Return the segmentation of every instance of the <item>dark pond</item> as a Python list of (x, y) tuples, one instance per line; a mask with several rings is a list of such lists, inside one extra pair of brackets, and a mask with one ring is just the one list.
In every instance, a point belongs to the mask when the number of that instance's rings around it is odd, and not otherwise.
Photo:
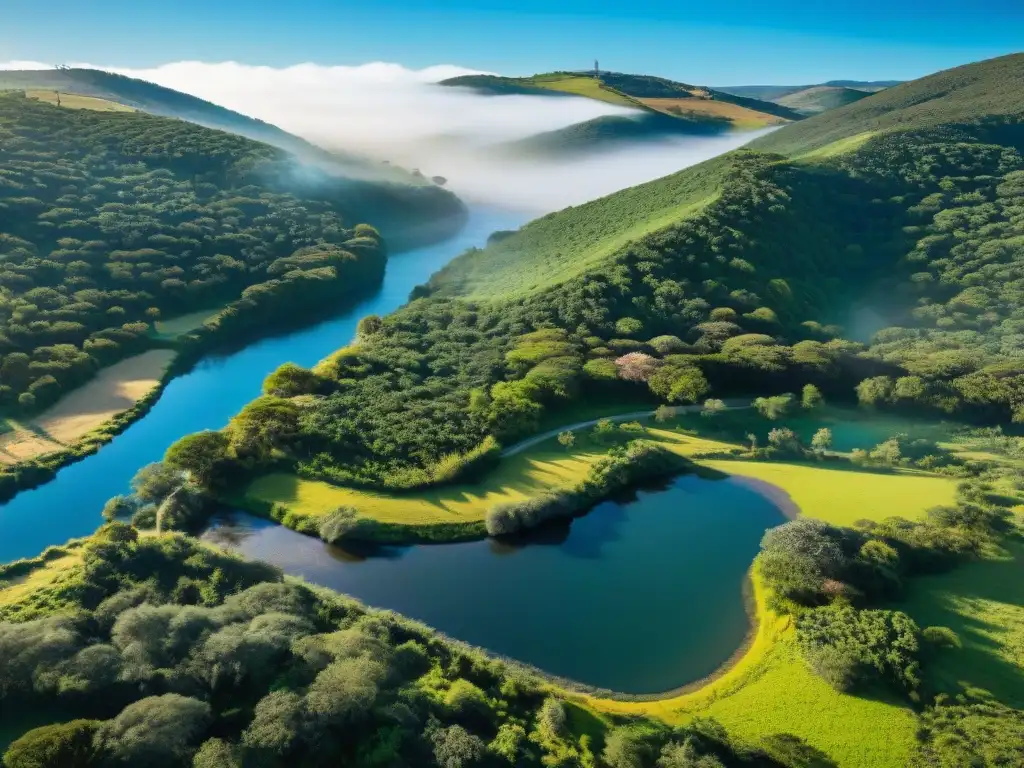
[(280, 364), (291, 361), (308, 367), (353, 339), (358, 321), (367, 314), (387, 314), (406, 302), (410, 291), (458, 254), (471, 246), (483, 246), (490, 232), (522, 226), (528, 215), (477, 207), (472, 210), (468, 224), (457, 237), (440, 244), (391, 256), (383, 283), (377, 293), (358, 304), (341, 307), (334, 318), (305, 329), (257, 342), (233, 354), (206, 359), (189, 373), (172, 381), (149, 413), (93, 456), (61, 470), (54, 480), (34, 490), (22, 493), (0, 508), (0, 562), (35, 556), (48, 546), (92, 533), (102, 521), (100, 512), (105, 502), (114, 495), (126, 493), (131, 476), (143, 465), (161, 459), (168, 446), (181, 437), (201, 430), (220, 428), (249, 401), (259, 395), (263, 379)]
[(746, 574), (765, 530), (785, 521), (782, 512), (764, 496), (738, 479), (707, 480), (690, 475), (675, 479), (663, 489), (638, 491), (632, 499), (606, 502), (564, 528), (547, 530), (533, 540), (512, 545), (491, 540), (459, 544), (381, 548), (371, 552), (346, 551), (242, 512), (219, 516), (204, 537), (315, 583), (345, 592), (372, 606), (391, 609), (424, 622), (456, 638), (582, 683), (628, 693), (654, 693), (684, 685), (709, 675), (738, 649), (749, 627), (743, 597)]

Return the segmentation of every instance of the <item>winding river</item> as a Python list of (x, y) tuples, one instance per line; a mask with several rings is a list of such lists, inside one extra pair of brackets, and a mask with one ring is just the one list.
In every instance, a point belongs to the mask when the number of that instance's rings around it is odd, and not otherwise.
[[(740, 647), (749, 628), (742, 597), (745, 576), (765, 530), (784, 521), (783, 514), (767, 497), (734, 479), (711, 480), (685, 475), (665, 486), (604, 503), (571, 524), (516, 543), (485, 541), (439, 546), (386, 547), (369, 552), (346, 551), (239, 512), (216, 520), (204, 537), (317, 583), (343, 591), (373, 606), (392, 609), (425, 622), (454, 637), (587, 685), (628, 693), (655, 693), (693, 682), (712, 673)], [(358, 320), (368, 314), (385, 314), (404, 304), (411, 290), (466, 248), (483, 245), (491, 232), (521, 226), (527, 214), (476, 207), (463, 231), (450, 241), (392, 256), (377, 294), (340, 309), (335, 318), (298, 331), (262, 340), (232, 354), (210, 357), (170, 383), (150, 412), (94, 455), (61, 470), (53, 481), (20, 495), (0, 508), (0, 562), (34, 556), (46, 548), (92, 532), (101, 521), (100, 510), (108, 498), (127, 491), (130, 479), (141, 466), (160, 459), (168, 446), (185, 434), (221, 427), (259, 392), (263, 378), (286, 360), (310, 366), (354, 337)]]
[(468, 247), (484, 245), (489, 234), (497, 230), (516, 229), (530, 218), (526, 213), (474, 207), (464, 230), (458, 236), (439, 244), (390, 256), (382, 286), (375, 295), (349, 306), (331, 320), (288, 334), (265, 339), (230, 355), (207, 358), (187, 374), (173, 380), (147, 414), (95, 454), (60, 471), (54, 480), (36, 489), (23, 492), (0, 508), (0, 562), (35, 556), (48, 546), (92, 533), (101, 522), (100, 511), (110, 497), (127, 492), (130, 479), (142, 465), (161, 459), (168, 446), (183, 436), (206, 429), (218, 429), (259, 393), (264, 377), (281, 364), (290, 361), (309, 367), (353, 338), (359, 319), (369, 314), (387, 314), (405, 303), (411, 290)]
[(637, 491), (632, 497), (604, 502), (568, 526), (554, 527), (529, 540), (510, 544), (491, 540), (456, 544), (383, 547), (364, 552), (342, 549), (242, 512), (218, 516), (204, 538), (319, 584), (351, 595), (372, 606), (387, 608), (424, 622), (453, 637), (586, 685), (632, 694), (658, 693), (697, 681), (713, 673), (741, 647), (749, 626), (743, 599), (744, 579), (765, 531), (786, 521), (782, 511), (748, 483), (732, 478), (712, 480), (686, 474), (664, 487)]

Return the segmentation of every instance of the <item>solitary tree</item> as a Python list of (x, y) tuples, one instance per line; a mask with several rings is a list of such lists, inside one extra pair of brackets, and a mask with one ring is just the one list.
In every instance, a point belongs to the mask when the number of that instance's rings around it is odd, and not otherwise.
[(568, 449), (574, 448), (576, 441), (576, 435), (571, 431), (567, 430), (559, 433), (557, 438), (560, 445)]
[(816, 431), (811, 441), (811, 448), (818, 452), (823, 453), (831, 449), (833, 444), (833, 435), (831, 429), (824, 427)]
[(700, 415), (707, 417), (713, 417), (723, 412), (726, 408), (726, 405), (723, 400), (711, 398), (705, 401)]
[(824, 405), (824, 398), (820, 390), (813, 384), (809, 383), (803, 387), (801, 404), (803, 408), (809, 410), (817, 408)]

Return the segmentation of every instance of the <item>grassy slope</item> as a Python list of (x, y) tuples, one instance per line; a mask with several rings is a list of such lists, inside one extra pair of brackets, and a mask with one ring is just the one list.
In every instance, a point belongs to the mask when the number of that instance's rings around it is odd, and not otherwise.
[[(657, 113), (645, 112), (628, 116), (616, 115), (599, 117), (562, 128), (537, 134), (518, 140), (501, 144), (498, 149), (502, 153), (540, 157), (563, 158), (574, 153), (589, 153), (605, 148), (628, 143), (633, 147), (638, 142), (662, 139), (672, 136), (718, 134), (723, 126), (728, 127), (729, 121), (710, 114), (695, 114), (682, 118)], [(764, 127), (751, 123), (751, 127)]]
[(525, 295), (565, 281), (583, 272), (631, 241), (668, 226), (699, 210), (713, 200), (721, 177), (729, 165), (729, 158), (713, 159), (671, 176), (621, 191), (609, 196), (537, 219), (510, 236), (480, 252), (471, 252), (456, 259), (432, 278), (431, 285), (445, 294), (458, 294), (473, 298), (508, 298)]
[(803, 113), (814, 114), (838, 108), (865, 98), (870, 95), (866, 92), (837, 86), (826, 86), (814, 86), (777, 98), (778, 103)]
[(733, 128), (741, 130), (752, 130), (785, 124), (787, 120), (783, 118), (726, 101), (695, 98), (646, 98), (641, 100), (648, 107), (680, 118), (701, 121), (714, 125), (723, 122), (727, 123)]
[[(283, 504), (300, 515), (321, 516), (341, 506), (354, 506), (361, 515), (382, 522), (410, 525), (475, 522), (483, 520), (489, 508), (496, 503), (521, 500), (548, 490), (571, 487), (583, 480), (593, 463), (607, 451), (608, 446), (599, 446), (582, 435), (573, 451), (568, 453), (554, 438), (501, 461), (498, 467), (479, 483), (444, 487), (413, 493), (394, 494), (337, 486), (319, 481), (305, 480), (289, 474), (275, 473), (258, 478), (246, 490), (245, 495), (258, 501)], [(726, 449), (732, 446), (717, 441), (660, 429), (650, 429), (645, 437), (661, 442), (683, 456)]]
[(72, 570), (82, 562), (82, 555), (76, 551), (45, 562), (40, 562), (27, 573), (7, 579), (0, 579), (0, 606), (9, 605), (23, 600), (29, 593), (51, 585), (68, 577)]
[(1024, 54), (1015, 54), (948, 70), (885, 90), (868, 98), (795, 124), (752, 142), (752, 148), (792, 155), (808, 152), (859, 134), (883, 131), (914, 130), (971, 120), (983, 115), (1015, 114), (1019, 112), (1020, 93), (1024, 91)]

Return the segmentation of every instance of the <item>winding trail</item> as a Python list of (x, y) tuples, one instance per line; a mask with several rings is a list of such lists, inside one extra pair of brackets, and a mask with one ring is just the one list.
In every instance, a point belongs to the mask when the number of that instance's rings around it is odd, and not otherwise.
[[(608, 420), (615, 422), (627, 421), (650, 417), (656, 413), (653, 409), (649, 411), (640, 411), (601, 417), (555, 428), (523, 440), (505, 449), (501, 453), (502, 458), (513, 456), (535, 445), (545, 441), (565, 431), (572, 431), (596, 425), (599, 421)], [(704, 407), (699, 404), (683, 406), (675, 406), (676, 414), (698, 412)], [(750, 405), (739, 405), (744, 400), (725, 401), (729, 411), (753, 407)]]

